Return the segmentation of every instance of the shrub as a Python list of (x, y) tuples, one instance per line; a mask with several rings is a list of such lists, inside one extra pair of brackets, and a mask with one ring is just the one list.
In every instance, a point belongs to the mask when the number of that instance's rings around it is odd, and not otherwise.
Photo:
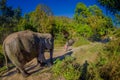
[(116, 39), (118, 40), (114, 40), (105, 45), (105, 49), (104, 49), (107, 59), (108, 60), (106, 64), (105, 64), (99, 69), (100, 75), (104, 80), (107, 80), (105, 79), (110, 80), (119, 80), (120, 78), (120, 38)]
[(64, 45), (66, 41), (63, 36), (64, 35), (59, 34), (58, 35), (57, 34), (55, 38), (54, 45), (55, 47), (59, 47), (64, 46)]
[(120, 56), (114, 56), (110, 58), (112, 58), (111, 61), (110, 59), (108, 63), (104, 65), (99, 69), (100, 75), (104, 80), (119, 80), (120, 78)]
[(93, 32), (91, 27), (85, 24), (86, 25), (80, 24), (75, 27), (76, 29), (77, 34), (80, 36), (82, 36), (88, 38), (93, 35)]
[(99, 56), (97, 61), (96, 62), (89, 65), (87, 74), (86, 79), (87, 80), (119, 80), (120, 78), (120, 46), (119, 48), (120, 44), (120, 40), (118, 39), (119, 40), (114, 40), (106, 44), (105, 45), (105, 46), (102, 52), (100, 52), (98, 56)]
[(0, 67), (4, 66), (3, 65), (4, 59), (3, 53), (2, 55), (3, 52), (2, 51), (2, 46), (0, 44)]
[(0, 53), (0, 67), (4, 66), (3, 65), (4, 60), (4, 56)]
[(75, 40), (75, 43), (72, 45), (76, 47), (83, 45), (91, 43), (86, 39), (82, 37), (78, 36), (80, 37), (76, 39), (78, 40)]
[(120, 52), (120, 38), (116, 39), (118, 40), (114, 40), (110, 42), (107, 44), (106, 43), (105, 50), (110, 52), (111, 53), (116, 53)]
[(87, 75), (86, 80), (103, 80), (100, 75), (99, 70), (99, 66), (98, 68), (96, 64), (90, 64), (89, 66)]
[(112, 41), (105, 45), (105, 47), (103, 53), (100, 53), (98, 61), (90, 66), (88, 70), (88, 79), (86, 80), (119, 80), (120, 78), (120, 49), (119, 45), (120, 47), (120, 43), (119, 38), (118, 40)]
[(74, 62), (75, 61), (73, 57), (67, 56), (68, 57), (64, 57), (66, 58), (62, 61), (59, 59), (58, 58), (55, 62), (55, 64), (52, 69), (53, 75), (55, 78), (59, 78), (62, 77), (66, 79), (64, 80), (78, 80), (80, 76), (81, 72), (80, 74), (80, 67), (81, 69), (80, 65)]

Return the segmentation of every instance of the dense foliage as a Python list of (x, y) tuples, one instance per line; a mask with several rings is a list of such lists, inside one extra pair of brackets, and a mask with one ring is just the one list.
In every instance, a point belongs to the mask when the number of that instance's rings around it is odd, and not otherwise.
[(108, 34), (110, 29), (113, 28), (113, 24), (111, 18), (108, 17), (103, 14), (101, 9), (97, 6), (95, 5), (87, 7), (86, 5), (82, 3), (78, 3), (76, 7), (75, 12), (74, 18), (75, 20), (78, 24), (79, 25), (80, 25), (77, 30), (80, 30), (78, 31), (79, 33), (77, 34), (81, 34), (81, 32), (83, 36), (88, 35), (85, 37), (89, 37), (96, 36), (96, 38), (99, 37), (99, 38), (103, 36)]
[(120, 43), (119, 45), (120, 41), (119, 38), (116, 40), (112, 40), (114, 41), (109, 42), (106, 44), (104, 46), (98, 55), (97, 59), (95, 59), (97, 60), (93, 62), (95, 63), (92, 63), (85, 61), (84, 64), (81, 65), (80, 63), (78, 64), (79, 63), (75, 63), (80, 61), (76, 61), (75, 58), (68, 56), (64, 58), (66, 59), (61, 60), (57, 59), (55, 62), (54, 66), (52, 68), (52, 72), (54, 80), (60, 79), (71, 80), (119, 80), (120, 78), (120, 61), (119, 63), (120, 57)]
[(112, 12), (115, 13), (120, 11), (120, 4), (119, 6), (120, 0), (97, 0), (100, 4), (101, 5), (103, 6)]
[(17, 26), (18, 23), (21, 18), (21, 9), (19, 7), (15, 9), (14, 10), (11, 6), (7, 6), (6, 4), (6, 0), (0, 0), (0, 44), (1, 44), (6, 36), (12, 32), (14, 32), (13, 28), (16, 26)]
[(65, 78), (65, 80), (78, 80), (80, 76), (81, 72), (80, 73), (81, 67), (79, 64), (73, 62), (75, 61), (73, 57), (68, 56), (62, 61), (58, 59), (55, 61), (55, 64), (52, 69), (54, 79), (55, 77), (56, 79), (56, 80), (60, 78), (64, 78), (63, 79)]
[[(1, 44), (2, 46), (3, 41), (7, 35), (8, 36), (11, 33), (23, 30), (27, 30), (28, 29), (36, 32), (45, 33), (50, 33), (54, 34), (55, 38), (55, 47), (58, 46), (62, 46), (65, 44), (66, 40), (64, 32), (68, 33), (67, 39), (71, 38), (75, 39), (75, 43), (74, 45), (78, 47), (79, 46), (85, 44), (89, 44), (88, 40), (93, 41), (100, 41), (106, 37), (106, 36), (110, 38), (112, 40), (107, 44), (106, 44), (103, 50), (100, 54), (98, 59), (99, 60), (94, 63), (89, 65), (88, 72), (84, 73), (83, 73), (82, 69), (85, 68), (76, 63), (74, 59), (70, 57), (66, 57), (63, 61), (59, 60), (56, 61), (52, 71), (53, 71), (54, 76), (64, 77), (67, 80), (76, 80), (80, 79), (85, 80), (118, 80), (120, 77), (119, 78), (120, 72), (120, 57), (120, 38), (119, 40), (120, 34), (120, 29), (117, 28), (113, 26), (113, 22), (111, 18), (103, 14), (102, 10), (97, 6), (95, 5), (87, 6), (83, 3), (79, 3), (76, 5), (75, 12), (73, 18), (70, 18), (62, 16), (54, 16), (51, 10), (48, 6), (39, 4), (34, 11), (28, 13), (23, 16), (20, 14), (22, 13), (20, 8), (19, 7), (14, 9), (6, 4), (6, 0), (0, 0), (0, 66), (2, 66), (4, 61), (3, 53)], [(100, 4), (104, 6), (108, 9), (113, 12), (119, 12), (119, 0), (98, 0)], [(120, 15), (116, 13), (116, 18), (117, 22), (115, 23), (120, 23)]]
[(114, 41), (114, 40), (106, 44), (103, 50), (104, 51), (100, 53), (99, 58), (97, 62), (97, 63), (92, 64), (89, 68), (88, 75), (92, 77), (91, 78), (87, 80), (97, 80), (95, 79), (102, 80), (119, 80), (120, 78), (120, 71), (119, 73), (120, 69), (120, 61), (119, 63), (120, 57), (120, 46), (119, 48), (120, 44), (119, 45), (120, 41), (119, 39), (117, 40)]
[[(82, 3), (78, 3), (76, 6), (75, 10), (74, 19), (72, 19), (65, 17), (57, 17), (53, 16), (53, 14), (51, 10), (48, 6), (44, 5), (38, 5), (35, 10), (31, 12), (26, 14), (23, 16), (21, 16), (21, 10), (19, 7), (15, 9), (14, 10), (11, 6), (7, 6), (6, 1), (7, 0), (1, 0), (0, 3), (0, 13), (1, 11), (0, 18), (1, 19), (0, 22), (0, 42), (2, 43), (5, 37), (9, 34), (13, 32), (30, 29), (30, 30), (43, 33), (47, 33), (45, 32), (52, 33), (50, 32), (54, 33), (55, 37), (59, 39), (65, 36), (60, 35), (63, 34), (63, 31), (67, 31), (70, 35), (69, 34), (69, 38), (73, 38), (81, 36), (88, 39), (89, 38), (93, 38), (93, 36), (97, 36), (96, 37), (100, 39), (102, 37), (100, 36), (106, 35), (108, 34), (111, 28), (113, 28), (113, 24), (111, 18), (108, 17), (103, 14), (101, 9), (97, 6), (96, 5), (90, 6), (87, 7), (86, 5)], [(93, 39), (93, 40), (97, 40), (98, 39)], [(4, 33), (4, 34), (1, 33), (5, 32)]]
[(120, 24), (120, 12), (119, 14), (120, 10), (120, 4), (119, 6), (120, 0), (97, 0), (99, 4), (106, 8), (107, 14), (108, 12), (112, 13), (112, 17), (114, 14), (115, 18), (114, 23), (117, 25), (115, 26), (119, 26)]

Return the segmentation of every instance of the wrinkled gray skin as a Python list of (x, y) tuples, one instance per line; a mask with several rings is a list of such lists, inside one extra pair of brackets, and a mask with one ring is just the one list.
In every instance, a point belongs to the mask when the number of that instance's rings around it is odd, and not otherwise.
[(30, 61), (34, 58), (40, 58), (38, 59), (42, 64), (43, 60), (44, 58), (45, 60), (44, 53), (45, 49), (48, 49), (50, 52), (50, 60), (52, 65), (53, 61), (53, 57), (52, 59), (53, 53), (54, 40), (51, 34), (46, 34), (38, 33), (27, 30), (26, 31), (22, 31), (14, 33), (10, 35), (4, 40), (3, 44), (4, 54), (6, 59), (8, 58), (5, 56), (9, 56), (8, 57), (16, 67), (19, 72), (21, 72), (24, 77), (27, 77), (29, 74), (25, 71), (24, 66), (26, 63)]

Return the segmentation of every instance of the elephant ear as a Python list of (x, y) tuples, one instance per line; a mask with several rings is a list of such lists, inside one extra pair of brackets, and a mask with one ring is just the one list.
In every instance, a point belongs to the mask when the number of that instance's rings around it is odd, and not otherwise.
[(48, 38), (49, 39), (45, 39), (45, 45), (47, 49), (52, 49), (52, 43), (50, 39)]

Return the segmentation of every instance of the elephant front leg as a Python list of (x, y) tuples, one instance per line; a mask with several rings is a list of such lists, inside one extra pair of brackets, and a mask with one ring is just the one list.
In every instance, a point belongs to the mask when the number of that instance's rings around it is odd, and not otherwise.
[(41, 67), (43, 67), (48, 63), (41, 61), (43, 60), (38, 60), (37, 58), (38, 65), (39, 63)]
[(37, 60), (41, 67), (45, 66), (47, 64), (46, 61), (44, 54), (44, 50), (42, 48), (42, 51), (41, 49)]
[(53, 66), (53, 49), (50, 49), (50, 62)]

